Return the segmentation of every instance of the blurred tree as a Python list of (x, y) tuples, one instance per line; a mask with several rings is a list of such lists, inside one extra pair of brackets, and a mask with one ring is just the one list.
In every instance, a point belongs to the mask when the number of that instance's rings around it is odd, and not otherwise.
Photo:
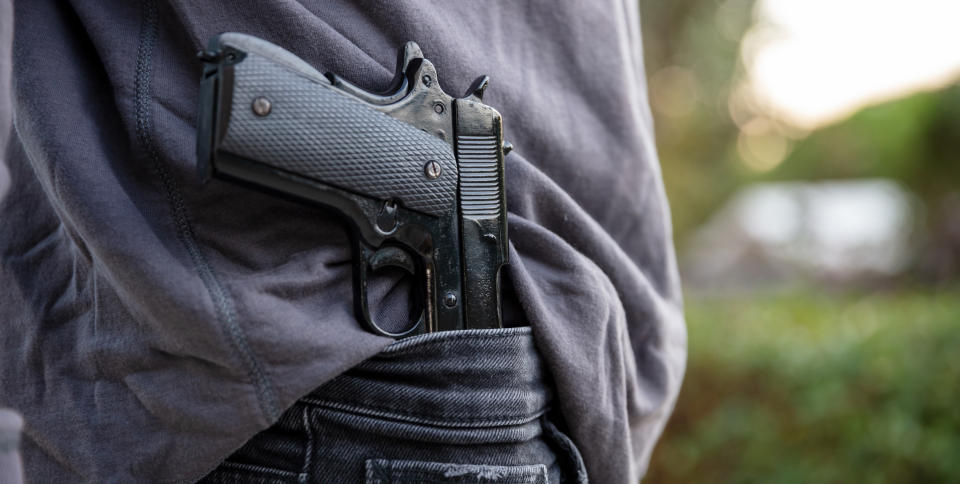
[(736, 141), (739, 129), (729, 115), (728, 102), (734, 79), (741, 68), (738, 61), (740, 40), (751, 23), (754, 0), (677, 0), (668, 2), (641, 0), (640, 7), (651, 102), (656, 122), (656, 136), (665, 182), (672, 206), (676, 237), (680, 242), (690, 230), (704, 221), (711, 211), (743, 181), (745, 174), (736, 157)]
[[(952, 384), (960, 375), (955, 348), (960, 342), (960, 286), (941, 288), (911, 284), (886, 292), (828, 294), (821, 287), (782, 296), (751, 294), (740, 300), (706, 300), (690, 294), (687, 310), (690, 339), (688, 372), (676, 409), (652, 458), (648, 482), (959, 482), (960, 416)], [(960, 269), (960, 86), (914, 95), (861, 110), (849, 118), (810, 133), (800, 132), (769, 117), (751, 103), (740, 58), (740, 40), (753, 22), (754, 0), (640, 0), (647, 70), (659, 152), (678, 245), (737, 189), (751, 182), (883, 177), (897, 180), (916, 194), (923, 205), (926, 240), (918, 251), (918, 282), (957, 280)]]
[(752, 103), (740, 58), (740, 40), (754, 22), (754, 0), (677, 0), (670, 2), (640, 1), (651, 104), (656, 122), (656, 135), (666, 187), (671, 201), (676, 238), (681, 247), (688, 234), (741, 185), (759, 181), (884, 177), (898, 180), (918, 195), (926, 209), (923, 224), (927, 229), (918, 261), (921, 277), (948, 280), (960, 276), (960, 143), (960, 86), (917, 95), (867, 108), (849, 118), (808, 135), (767, 116)]
[(817, 131), (799, 142), (783, 163), (763, 178), (781, 180), (883, 177), (897, 180), (913, 191), (925, 207), (923, 221), (925, 240), (919, 242), (917, 268), (913, 275), (922, 282), (951, 280), (960, 275), (960, 143), (960, 85), (939, 91), (916, 94), (906, 98), (867, 108), (844, 121)]

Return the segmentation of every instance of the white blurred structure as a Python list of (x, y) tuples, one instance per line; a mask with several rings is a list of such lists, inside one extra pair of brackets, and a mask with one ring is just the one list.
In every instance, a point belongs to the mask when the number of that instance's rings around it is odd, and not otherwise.
[(877, 179), (809, 183), (766, 183), (749, 186), (738, 193), (695, 233), (683, 254), (682, 265), (685, 282), (691, 289), (728, 290), (774, 287), (787, 284), (824, 281), (848, 282), (893, 276), (904, 270), (911, 257), (919, 207), (913, 196), (895, 182)]

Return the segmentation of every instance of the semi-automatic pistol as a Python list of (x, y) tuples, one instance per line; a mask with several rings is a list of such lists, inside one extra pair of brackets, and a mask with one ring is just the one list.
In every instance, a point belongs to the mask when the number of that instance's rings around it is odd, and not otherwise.
[[(504, 152), (501, 115), (481, 100), (489, 78), (479, 77), (463, 98), (452, 98), (441, 89), (434, 66), (412, 41), (401, 48), (394, 85), (385, 95), (368, 92), (333, 74), (323, 75), (297, 56), (260, 38), (238, 33), (224, 33), (213, 38), (200, 56), (204, 62), (198, 121), (198, 168), (202, 179), (220, 178), (333, 209), (349, 222), (354, 252), (354, 310), (358, 321), (375, 334), (396, 337), (439, 331), (500, 327), (500, 270), (508, 261), (504, 173)], [(399, 268), (412, 276), (414, 308), (405, 329), (389, 331), (372, 319), (368, 303), (367, 282), (370, 275), (384, 268)]]

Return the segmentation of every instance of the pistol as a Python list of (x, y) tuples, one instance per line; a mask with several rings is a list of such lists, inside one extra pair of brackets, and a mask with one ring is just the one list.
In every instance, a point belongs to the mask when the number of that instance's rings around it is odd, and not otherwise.
[[(322, 74), (291, 52), (257, 37), (238, 33), (224, 33), (211, 38), (207, 49), (198, 54), (204, 65), (200, 88), (197, 141), (198, 167), (201, 180), (222, 179), (330, 209), (348, 221), (353, 249), (353, 303), (356, 319), (371, 332), (395, 338), (438, 331), (502, 327), (500, 308), (500, 270), (508, 261), (508, 251), (503, 159), (510, 146), (503, 143), (501, 115), (481, 100), (489, 81), (486, 75), (477, 79), (463, 98), (452, 98), (441, 89), (435, 68), (413, 41), (400, 48), (394, 85), (385, 93), (371, 93), (334, 74)], [(403, 331), (390, 331), (373, 320), (368, 303), (367, 282), (371, 275), (385, 268), (398, 268), (411, 276), (413, 308)]]

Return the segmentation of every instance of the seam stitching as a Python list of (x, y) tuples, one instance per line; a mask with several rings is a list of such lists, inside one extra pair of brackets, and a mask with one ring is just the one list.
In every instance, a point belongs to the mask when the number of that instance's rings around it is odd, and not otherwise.
[(243, 363), (255, 387), (261, 411), (271, 423), (279, 416), (275, 394), (236, 319), (236, 308), (233, 300), (201, 251), (188, 218), (186, 204), (167, 168), (162, 164), (152, 134), (151, 84), (153, 53), (159, 33), (159, 18), (156, 0), (142, 0), (141, 4), (143, 8), (138, 46), (135, 85), (136, 123), (137, 138), (146, 152), (158, 177), (176, 228), (177, 237), (188, 253), (196, 271), (212, 300), (221, 329), (226, 331), (228, 341), (234, 353)]
[(300, 481), (305, 483), (309, 479), (312, 468), (312, 457), (314, 450), (314, 430), (309, 421), (309, 409), (305, 406), (302, 412), (301, 419), (307, 434), (308, 441), (303, 465), (300, 474), (301, 478)]
[[(398, 340), (385, 348), (377, 357), (389, 355), (394, 356), (402, 356), (409, 353), (420, 353), (427, 347), (447, 344), (452, 341), (475, 340), (480, 341), (529, 336), (532, 332), (531, 327), (513, 327), (515, 328), (483, 329), (471, 329), (454, 332), (439, 332), (416, 336), (412, 338)], [(518, 344), (524, 344), (523, 340), (518, 340)]]
[(404, 423), (457, 429), (486, 428), (510, 426), (527, 424), (539, 418), (551, 408), (549, 404), (543, 406), (531, 412), (517, 415), (512, 414), (488, 417), (475, 418), (425, 413), (414, 415), (407, 413), (402, 410), (370, 404), (359, 404), (312, 398), (300, 398), (300, 402), (314, 407), (316, 411), (326, 410), (351, 414), (363, 417), (373, 417), (393, 420)]

